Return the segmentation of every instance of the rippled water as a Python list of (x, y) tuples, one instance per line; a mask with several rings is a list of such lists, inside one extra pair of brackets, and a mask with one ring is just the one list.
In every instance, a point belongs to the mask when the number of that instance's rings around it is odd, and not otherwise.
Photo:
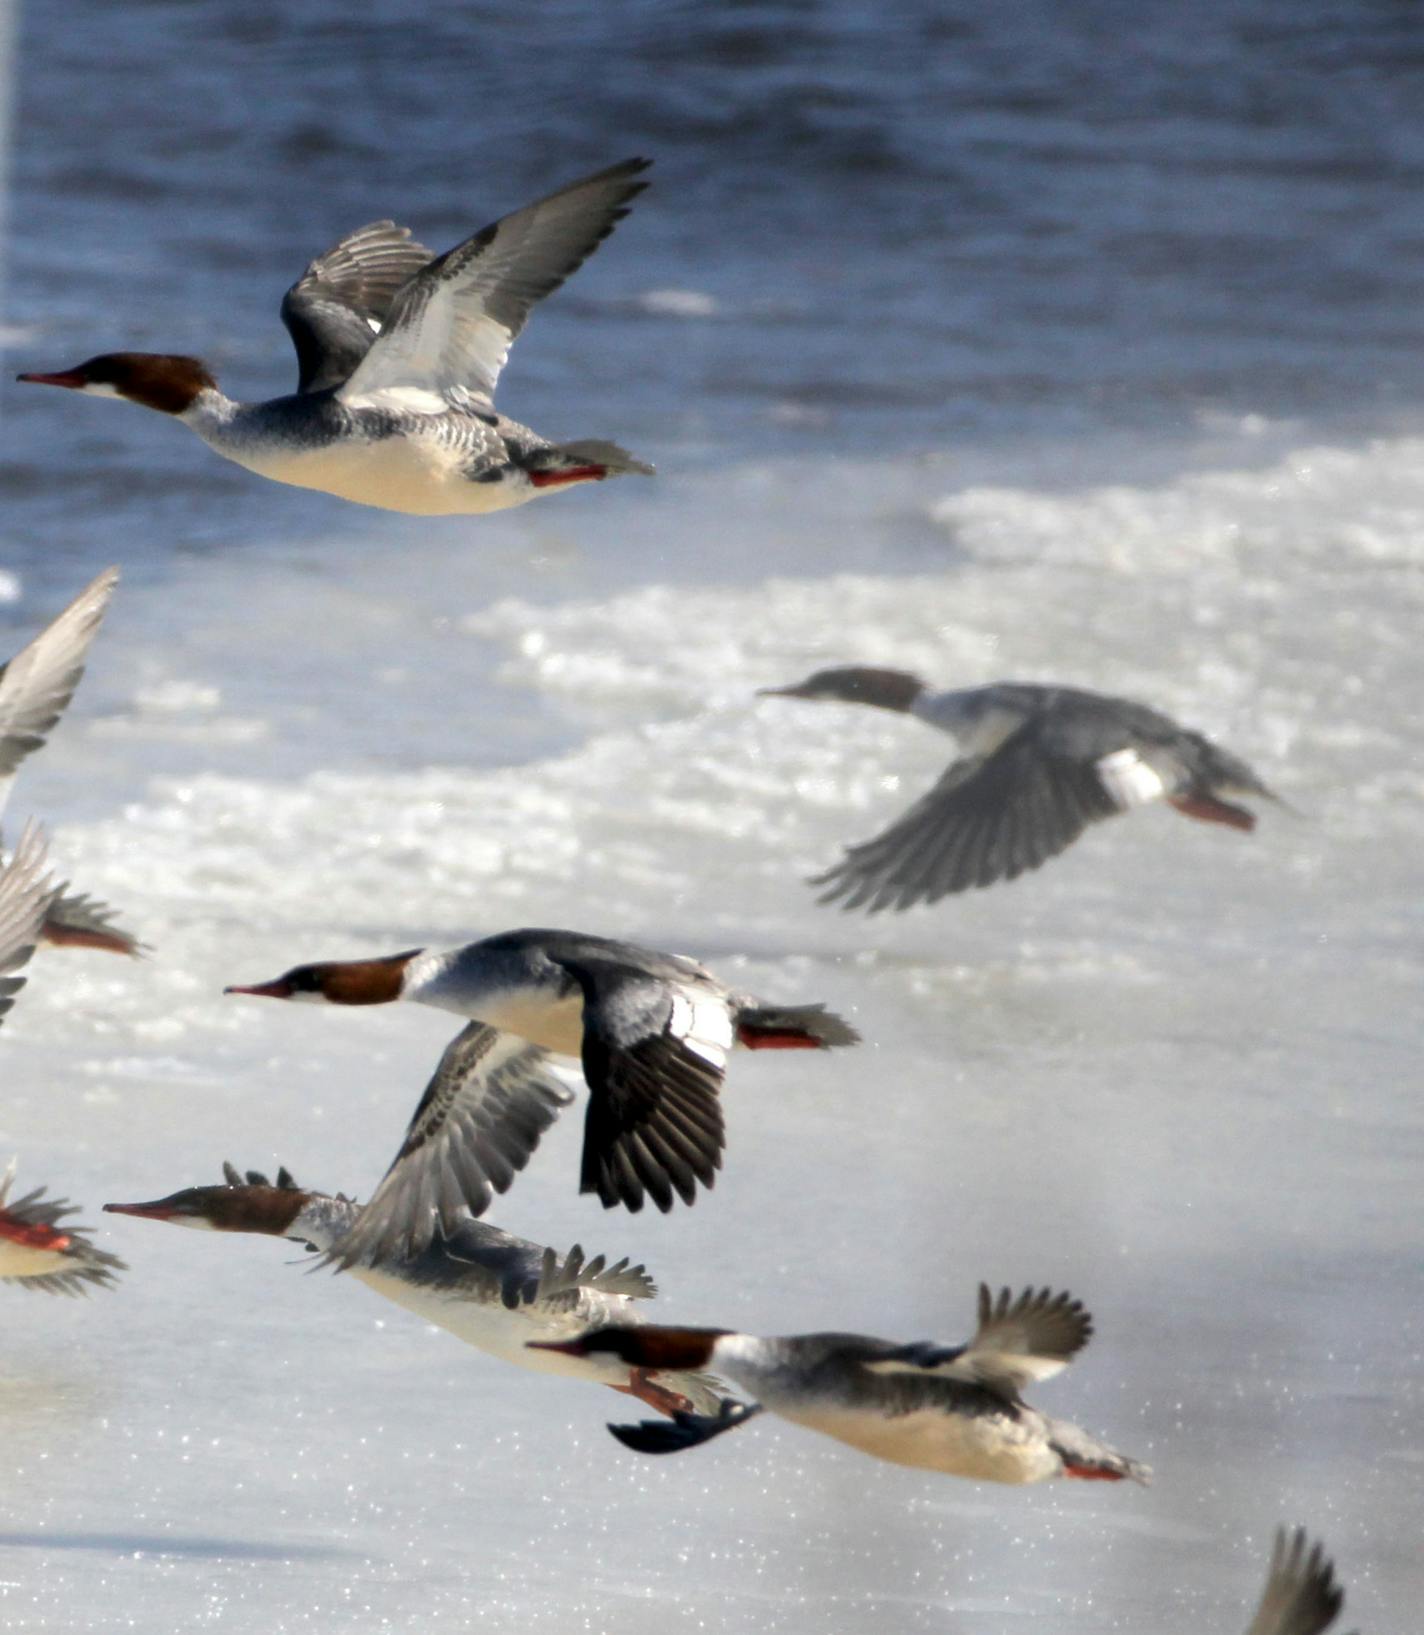
[[(823, 1060), (739, 1059), (728, 1090), (729, 1163), (714, 1195), (666, 1220), (605, 1214), (573, 1192), (579, 1121), (568, 1120), (493, 1218), (542, 1241), (646, 1258), (676, 1320), (962, 1337), (978, 1279), (1068, 1285), (1098, 1318), (1092, 1347), (1035, 1398), (1158, 1467), (1153, 1490), (989, 1489), (891, 1468), (767, 1421), (685, 1459), (640, 1463), (604, 1435), (621, 1399), (499, 1367), (340, 1280), (301, 1277), (283, 1248), (105, 1222), (104, 1240), (133, 1263), (120, 1291), (79, 1304), (2, 1291), (0, 1628), (28, 1634), (128, 1629), (1019, 1631), (1244, 1629), (1276, 1523), (1303, 1520), (1331, 1543), (1349, 1590), (1346, 1628), (1406, 1630), (1424, 1587), (1418, 1053), (1421, 674), (1423, 30), (1396, 5), (1060, 6), (551, 6), (530, 12), (196, 2), (28, 8), (21, 31), (6, 319), (13, 367), (54, 367), (117, 345), (202, 351), (243, 395), (286, 390), (291, 366), (275, 303), (306, 258), (358, 222), (391, 213), (434, 244), (630, 151), (656, 157), (655, 188), (518, 343), (502, 403), (551, 435), (613, 435), (660, 464), (658, 481), (592, 487), (488, 520), (422, 523), (259, 482), (151, 414), (15, 387), (5, 399), (0, 654), (110, 559), (126, 576), (77, 706), (11, 809), (46, 815), (64, 868), (123, 909), (157, 951), (145, 965), (48, 956), (4, 1029), (0, 1151), (88, 1206), (214, 1178), (223, 1157), (361, 1193), (375, 1182), (448, 1030), (438, 1016), (246, 1007), (217, 991), (304, 958), (450, 941), (521, 923), (564, 923), (690, 951), (771, 998), (822, 998), (855, 1016), (867, 1047)], [(1137, 695), (1221, 736), (1292, 802), (1248, 839), (1155, 812), (1100, 828), (1034, 879), (887, 921), (819, 910), (801, 880), (901, 809), (944, 765), (948, 744), (888, 715), (752, 700), (753, 689), (851, 658), (915, 666), (948, 685), (1016, 674)]]

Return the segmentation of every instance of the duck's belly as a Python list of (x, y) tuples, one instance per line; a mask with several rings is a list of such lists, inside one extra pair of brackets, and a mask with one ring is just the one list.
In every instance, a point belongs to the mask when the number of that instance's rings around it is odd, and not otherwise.
[(526, 1348), (529, 1340), (568, 1340), (586, 1331), (589, 1322), (574, 1311), (561, 1315), (525, 1306), (511, 1310), (497, 1300), (489, 1303), (447, 1295), (433, 1289), (419, 1287), (369, 1268), (353, 1268), (353, 1275), (379, 1294), (481, 1351), (526, 1369), (577, 1378), (596, 1383), (625, 1385), (630, 1374), (627, 1365), (612, 1357), (577, 1357)]
[(468, 476), (469, 449), (453, 449), (434, 438), (394, 436), (372, 440), (346, 439), (302, 449), (266, 449), (250, 446), (226, 453), (244, 467), (277, 482), (328, 493), (359, 504), (415, 515), (459, 515), (495, 512), (525, 503), (539, 493), (522, 471), (505, 468), (497, 480), (477, 481)]
[(478, 1020), (553, 1052), (576, 1058), (581, 1057), (583, 1046), (583, 996), (578, 991), (565, 996), (554, 996), (545, 991), (512, 988), (483, 995), (478, 1002)]
[(20, 1278), (45, 1276), (65, 1269), (65, 1257), (62, 1252), (42, 1249), (31, 1245), (22, 1245), (0, 1236), (0, 1278)]
[(819, 1405), (793, 1409), (777, 1406), (780, 1415), (888, 1462), (936, 1471), (973, 1480), (1020, 1484), (1042, 1481), (1059, 1474), (1060, 1462), (1043, 1438), (1006, 1419), (990, 1415), (966, 1416), (928, 1408), (888, 1418)]

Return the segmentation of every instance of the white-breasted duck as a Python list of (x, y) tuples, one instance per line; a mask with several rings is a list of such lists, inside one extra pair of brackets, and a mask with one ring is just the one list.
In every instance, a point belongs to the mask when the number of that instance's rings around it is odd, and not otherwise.
[[(597, 1193), (606, 1207), (641, 1208), (646, 1196), (665, 1212), (678, 1196), (692, 1204), (698, 1184), (711, 1187), (724, 1148), (724, 1122), (719, 1093), (732, 1049), (818, 1049), (855, 1044), (860, 1035), (822, 1005), (778, 1006), (734, 991), (693, 960), (573, 931), (524, 928), (446, 951), (417, 950), (383, 958), (302, 965), (267, 983), (228, 987), (228, 993), (349, 1005), (410, 1001), (468, 1017), (472, 1023), (452, 1043), (415, 1115), (403, 1150), (369, 1207), (376, 1221), (406, 1220), (409, 1195), (432, 1196), (447, 1227), (451, 1208), (484, 1209), (491, 1189), (504, 1191), (559, 1108), (549, 1093), (550, 1055), (578, 1059), (589, 1090), (580, 1189)], [(480, 1144), (491, 1139), (501, 1144), (493, 1167)]]
[(225, 1163), (223, 1185), (190, 1187), (149, 1203), (106, 1203), (104, 1211), (219, 1232), (263, 1234), (301, 1243), (387, 1299), (476, 1348), (517, 1366), (587, 1380), (633, 1396), (662, 1413), (716, 1413), (724, 1399), (712, 1380), (697, 1372), (650, 1370), (609, 1357), (579, 1358), (527, 1349), (530, 1339), (563, 1339), (609, 1321), (632, 1327), (642, 1321), (635, 1303), (654, 1298), (657, 1288), (643, 1266), (586, 1256), (577, 1244), (564, 1255), (467, 1216), (411, 1254), (398, 1242), (376, 1249), (358, 1232), (367, 1208), (351, 1199), (299, 1187), (284, 1168), (273, 1183), (257, 1171), (242, 1173)]
[(419, 515), (476, 515), (506, 509), (568, 486), (653, 469), (610, 441), (592, 439), (556, 444), (496, 411), (493, 398), (501, 370), (534, 305), (571, 275), (610, 233), (645, 185), (646, 160), (631, 158), (505, 216), (438, 257), (388, 220), (372, 223), (347, 236), (314, 262), (286, 294), (281, 310), (299, 358), (297, 393), (249, 405), (227, 398), (204, 363), (193, 357), (132, 352), (103, 354), (64, 371), (22, 373), (18, 380), (122, 399), (177, 417), (223, 457), (273, 481), (326, 492), (359, 504)]
[(570, 1341), (539, 1343), (571, 1355), (611, 1355), (630, 1365), (711, 1369), (756, 1399), (750, 1404), (726, 1404), (717, 1416), (677, 1415), (672, 1425), (609, 1426), (617, 1439), (637, 1451), (662, 1454), (699, 1445), (767, 1411), (889, 1462), (984, 1481), (1023, 1485), (1058, 1477), (1149, 1482), (1151, 1470), (1067, 1422), (1052, 1419), (1022, 1401), (1022, 1388), (1061, 1372), (1093, 1332), (1090, 1316), (1072, 1296), (1028, 1289), (1016, 1298), (1006, 1288), (995, 1297), (981, 1284), (976, 1335), (967, 1345), (947, 1347), (930, 1342), (904, 1344), (840, 1332), (769, 1339), (720, 1329), (610, 1326)]

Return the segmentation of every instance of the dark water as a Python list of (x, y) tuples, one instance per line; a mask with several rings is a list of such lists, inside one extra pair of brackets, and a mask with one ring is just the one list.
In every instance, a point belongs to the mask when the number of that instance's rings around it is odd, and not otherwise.
[[(879, 454), (1061, 443), (1091, 453), (1108, 436), (1179, 441), (1205, 414), (1289, 416), (1357, 431), (1411, 417), (1424, 400), (1424, 216), (1424, 17), (1402, 4), (1015, 4), (546, 4), (533, 9), (415, 0), (383, 5), (204, 0), (28, 5), (20, 33), (7, 318), (26, 333), (9, 352), (14, 365), (57, 366), (114, 346), (201, 352), (239, 395), (285, 391), (293, 368), (275, 304), (305, 259), (357, 223), (390, 213), (440, 247), (504, 210), (630, 152), (654, 156), (656, 185), (610, 245), (536, 318), (505, 379), (503, 406), (556, 434), (615, 434), (672, 470), (770, 451)], [(140, 558), (245, 537), (374, 524), (332, 501), (274, 490), (217, 463), (159, 420), (29, 390), (5, 402), (9, 555), (64, 560), (85, 528), (118, 530)], [(697, 291), (703, 317), (649, 310), (649, 291)]]

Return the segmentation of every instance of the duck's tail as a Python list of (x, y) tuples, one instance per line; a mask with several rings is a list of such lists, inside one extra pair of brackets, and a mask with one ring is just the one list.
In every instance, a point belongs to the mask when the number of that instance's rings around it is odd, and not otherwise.
[(637, 459), (617, 444), (607, 440), (588, 439), (539, 450), (527, 466), (530, 483), (537, 488), (598, 480), (625, 474), (653, 475), (655, 470), (652, 465)]

